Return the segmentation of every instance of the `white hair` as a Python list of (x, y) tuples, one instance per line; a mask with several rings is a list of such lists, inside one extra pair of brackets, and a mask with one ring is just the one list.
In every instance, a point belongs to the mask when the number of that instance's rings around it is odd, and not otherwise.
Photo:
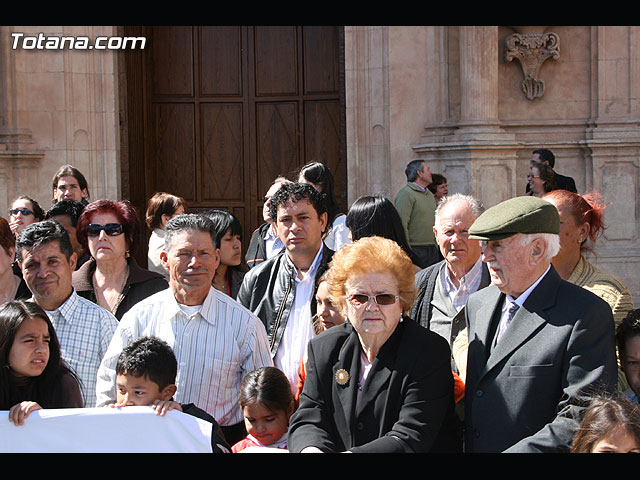
[(435, 211), (435, 221), (434, 225), (437, 230), (439, 230), (441, 212), (446, 205), (452, 202), (461, 200), (465, 202), (475, 218), (477, 218), (484, 212), (484, 208), (481, 202), (472, 196), (459, 193), (452, 194), (454, 195), (443, 197), (440, 202), (439, 202)]
[(557, 255), (560, 249), (560, 239), (558, 234), (546, 233), (535, 233), (531, 234), (522, 234), (520, 238), (520, 246), (527, 246), (536, 239), (541, 238), (545, 243), (546, 247), (546, 251), (545, 260), (550, 260)]

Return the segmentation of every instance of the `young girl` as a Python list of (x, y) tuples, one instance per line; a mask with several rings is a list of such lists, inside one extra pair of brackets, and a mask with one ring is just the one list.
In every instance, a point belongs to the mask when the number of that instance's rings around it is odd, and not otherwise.
[(204, 214), (213, 221), (217, 234), (221, 257), (219, 266), (216, 270), (213, 282), (213, 287), (235, 299), (236, 298), (246, 270), (242, 264), (242, 227), (238, 218), (230, 212), (225, 210), (213, 209)]
[(22, 425), (31, 412), (44, 408), (82, 408), (83, 404), (79, 382), (76, 376), (61, 358), (59, 343), (54, 328), (45, 312), (33, 302), (17, 300), (3, 304), (0, 308), (0, 381), (0, 410), (9, 410), (9, 420), (18, 425)]
[(289, 420), (294, 410), (294, 401), (289, 382), (285, 374), (275, 367), (263, 367), (249, 373), (243, 380), (239, 402), (243, 412), (248, 435), (242, 440), (232, 446), (232, 453), (238, 453), (250, 447), (263, 447), (287, 450), (287, 436)]
[(581, 424), (571, 446), (571, 453), (640, 453), (640, 411), (638, 405), (621, 397), (619, 396), (596, 396), (590, 403), (584, 414)]

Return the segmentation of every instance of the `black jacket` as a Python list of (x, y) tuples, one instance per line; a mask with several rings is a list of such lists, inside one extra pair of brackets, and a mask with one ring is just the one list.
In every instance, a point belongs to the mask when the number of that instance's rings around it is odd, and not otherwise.
[[(276, 352), (285, 329), (289, 315), (293, 307), (295, 295), (295, 271), (286, 254), (286, 248), (268, 260), (264, 261), (246, 273), (236, 299), (241, 304), (258, 316), (265, 326), (268, 335), (272, 356)], [(326, 270), (333, 255), (334, 251), (324, 246), (321, 261), (315, 276), (315, 284), (311, 302), (311, 316), (315, 315), (316, 311), (315, 293), (317, 289), (317, 281)]]
[[(461, 453), (461, 439), (454, 416), (453, 379), (449, 365), (449, 348), (445, 340), (437, 334), (420, 327), (405, 317), (379, 351), (363, 386), (359, 401), (357, 394), (362, 350), (357, 333), (349, 323), (330, 328), (310, 341), (308, 349), (307, 372), (299, 407), (291, 418), (288, 439), (289, 451), (296, 453), (308, 446), (315, 446), (326, 452), (398, 453), (407, 452)], [(338, 371), (342, 373), (344, 381), (336, 381)]]

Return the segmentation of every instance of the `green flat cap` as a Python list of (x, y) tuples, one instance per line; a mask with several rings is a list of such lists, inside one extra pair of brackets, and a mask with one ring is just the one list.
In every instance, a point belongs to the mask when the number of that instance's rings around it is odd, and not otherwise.
[(559, 213), (554, 205), (542, 199), (531, 196), (520, 196), (502, 202), (488, 209), (479, 216), (469, 229), (469, 239), (488, 241), (503, 239), (519, 233), (525, 234), (536, 233), (549, 233), (558, 234), (560, 227)]

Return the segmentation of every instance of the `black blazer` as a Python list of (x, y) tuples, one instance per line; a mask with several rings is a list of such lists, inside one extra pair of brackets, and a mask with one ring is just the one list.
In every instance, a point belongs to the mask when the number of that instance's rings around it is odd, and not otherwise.
[(470, 452), (555, 452), (568, 451), (591, 390), (616, 390), (617, 378), (613, 316), (609, 304), (590, 292), (561, 279), (553, 266), (518, 310), (497, 346), (490, 350), (505, 295), (493, 285), (471, 295), (466, 305), (469, 340), (465, 402), (465, 451)]
[[(421, 327), (415, 322), (405, 318), (381, 349), (373, 364), (361, 393), (359, 404), (356, 410), (356, 397), (359, 380), (361, 348), (358, 335), (350, 324), (333, 327), (311, 340), (308, 347), (307, 373), (298, 408), (291, 419), (287, 446), (291, 452), (299, 452), (307, 446), (315, 446), (326, 452), (413, 452), (460, 451), (460, 444), (454, 414), (453, 379), (449, 361), (450, 353), (447, 342), (440, 336)], [(345, 384), (339, 384), (335, 376), (340, 369), (346, 371), (350, 377)]]

